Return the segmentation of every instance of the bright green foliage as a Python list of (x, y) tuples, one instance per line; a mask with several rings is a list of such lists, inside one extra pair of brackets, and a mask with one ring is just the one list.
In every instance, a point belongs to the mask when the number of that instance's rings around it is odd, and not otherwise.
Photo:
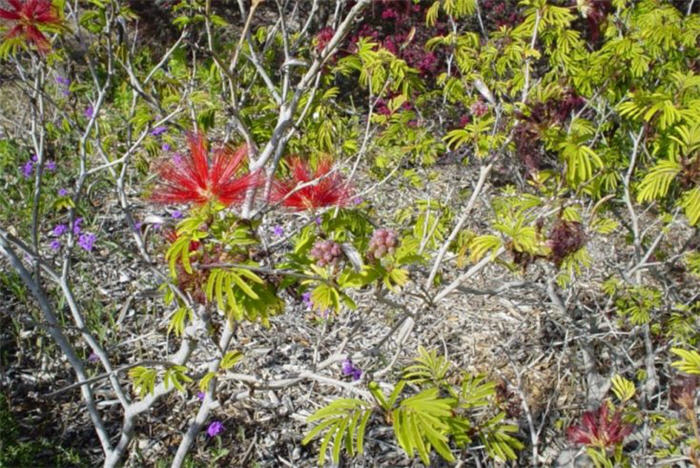
[(433, 450), (448, 462), (455, 461), (451, 445), (462, 448), (472, 443), (471, 435), (477, 435), (490, 458), (503, 462), (517, 458), (517, 451), (524, 446), (512, 434), (518, 431), (517, 426), (505, 423), (505, 413), (489, 411), (495, 392), (495, 383), (487, 380), (482, 376), (475, 377), (458, 371), (459, 378), (450, 378), (452, 365), (447, 359), (436, 352), (419, 348), (419, 355), (414, 364), (404, 368), (404, 378), (398, 381), (389, 395), (384, 393), (377, 382), (370, 382), (368, 387), (374, 399), (373, 404), (357, 399), (339, 399), (317, 411), (308, 418), (309, 422), (320, 421), (303, 440), (305, 444), (317, 437), (321, 437), (319, 464), (325, 463), (325, 454), (331, 443), (333, 461), (338, 464), (342, 448), (349, 457), (362, 452), (362, 443), (368, 421), (377, 422), (370, 415), (375, 412), (381, 413), (385, 422), (391, 425), (398, 444), (409, 457), (418, 456), (425, 465), (430, 464), (430, 457)]
[(636, 392), (635, 388), (634, 383), (630, 381), (619, 375), (614, 375), (611, 380), (612, 386), (612, 390), (615, 395), (622, 404), (626, 402), (634, 397)]
[(700, 353), (694, 350), (685, 350), (678, 348), (672, 348), (671, 351), (682, 359), (672, 363), (673, 366), (682, 372), (695, 375), (700, 375)]
[(443, 384), (451, 365), (449, 361), (443, 356), (439, 356), (436, 350), (427, 350), (421, 346), (418, 351), (419, 356), (415, 360), (416, 363), (404, 369), (404, 379), (417, 384), (431, 383), (437, 385)]
[[(360, 38), (357, 43), (357, 50), (355, 54), (346, 56), (339, 60), (334, 71), (344, 75), (359, 73), (358, 81), (361, 86), (368, 89), (375, 97), (383, 96), (386, 91), (400, 91), (405, 98), (409, 95), (409, 91), (418, 86), (417, 71), (409, 67), (404, 60), (399, 59), (390, 52), (367, 38)], [(401, 101), (395, 101), (394, 106), (399, 106)]]
[(141, 398), (154, 391), (157, 376), (157, 372), (155, 369), (147, 368), (140, 365), (129, 370), (129, 376), (132, 381), (132, 385)]
[(661, 305), (661, 296), (659, 291), (650, 287), (640, 286), (636, 287), (630, 287), (623, 291), (618, 297), (615, 302), (619, 314), (629, 318), (630, 322), (635, 325), (640, 325), (649, 323), (652, 319), (652, 312)]
[(319, 465), (325, 464), (326, 451), (332, 441), (333, 446), (332, 457), (334, 463), (338, 463), (340, 458), (340, 452), (344, 447), (346, 452), (350, 457), (363, 452), (363, 442), (367, 423), (372, 413), (372, 405), (359, 399), (338, 399), (308, 417), (307, 422), (321, 421), (302, 439), (302, 444), (307, 444), (325, 430), (319, 453)]
[(447, 446), (449, 426), (446, 420), (450, 417), (452, 407), (454, 403), (453, 399), (439, 397), (439, 388), (433, 388), (424, 390), (418, 394), (402, 400), (398, 408), (393, 409), (390, 413), (396, 438), (399, 444), (409, 457), (413, 457), (416, 451), (425, 465), (430, 464), (429, 456), (431, 449), (435, 449), (443, 459), (449, 462), (454, 461), (454, 457)]

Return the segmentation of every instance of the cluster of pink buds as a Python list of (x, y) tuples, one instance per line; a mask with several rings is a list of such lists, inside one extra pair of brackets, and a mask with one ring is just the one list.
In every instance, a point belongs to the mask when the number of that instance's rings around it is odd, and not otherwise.
[(396, 232), (392, 230), (383, 228), (375, 230), (370, 241), (368, 252), (369, 257), (377, 259), (381, 258), (388, 253), (393, 253), (398, 244), (398, 240)]
[(489, 111), (488, 107), (483, 101), (479, 100), (478, 100), (471, 105), (470, 109), (472, 114), (477, 115), (475, 116), (480, 117), (484, 115)]
[(339, 244), (331, 240), (323, 240), (315, 242), (309, 254), (316, 260), (318, 265), (322, 267), (331, 264), (335, 264), (342, 255), (342, 250)]

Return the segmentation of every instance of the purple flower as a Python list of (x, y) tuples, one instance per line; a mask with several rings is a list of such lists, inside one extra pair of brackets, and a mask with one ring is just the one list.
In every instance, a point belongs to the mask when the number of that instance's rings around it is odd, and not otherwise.
[(152, 224), (152, 229), (155, 231), (160, 231), (162, 227), (162, 224), (160, 223), (156, 223)]
[(62, 235), (68, 231), (68, 228), (66, 224), (57, 224), (52, 231), (53, 236), (58, 237)]
[(224, 429), (224, 427), (222, 423), (218, 421), (214, 421), (208, 426), (207, 430), (207, 434), (211, 437), (214, 437), (220, 434)]
[(315, 222), (318, 226), (320, 226), (322, 222), (322, 220), (320, 216), (318, 217), (316, 217)]
[(351, 377), (353, 381), (357, 381), (361, 378), (362, 372), (360, 368), (355, 366), (350, 358), (346, 358), (342, 363), (341, 369), (343, 374)]
[(281, 226), (277, 225), (273, 227), (273, 234), (278, 237), (282, 237), (284, 234), (284, 230)]
[(57, 166), (56, 165), (55, 161), (51, 160), (50, 160), (46, 162), (46, 169), (52, 172), (55, 171)]
[(57, 76), (55, 80), (61, 87), (62, 93), (65, 97), (70, 95), (70, 87), (71, 81), (70, 79), (59, 76)]
[(303, 303), (307, 306), (308, 310), (313, 308), (313, 303), (311, 297), (311, 292), (306, 292), (302, 294), (302, 299)]
[(36, 162), (34, 163), (38, 162), (38, 156), (37, 154), (33, 154), (31, 158), (31, 161)]
[(169, 151), (171, 150), (171, 146), (167, 143), (165, 143), (162, 145), (162, 149), (165, 151)]
[(94, 109), (92, 105), (90, 105), (85, 109), (84, 114), (86, 118), (92, 119), (94, 115)]
[(172, 161), (175, 166), (180, 166), (183, 162), (183, 158), (181, 154), (177, 153), (172, 156)]
[(134, 231), (138, 231), (137, 232), (141, 230), (143, 223), (140, 221), (139, 221), (134, 224)]
[(352, 200), (353, 204), (358, 205), (359, 205), (363, 202), (362, 198), (358, 196), (359, 197), (354, 197)]
[(58, 190), (58, 196), (63, 197), (67, 195), (68, 193), (67, 189), (63, 188), (62, 188)]
[(89, 252), (92, 251), (94, 244), (96, 240), (96, 235), (91, 233), (85, 233), (81, 234), (78, 240), (78, 244), (85, 250)]
[(61, 242), (57, 239), (55, 239), (50, 242), (49, 247), (53, 250), (59, 250), (61, 246)]
[(171, 214), (171, 217), (174, 219), (179, 219), (183, 217), (183, 213), (182, 212), (178, 210), (174, 210)]
[(79, 218), (76, 218), (74, 223), (73, 226), (73, 231), (74, 235), (79, 235), (81, 231), (81, 225), (83, 221), (83, 218), (81, 217), (77, 217)]
[(31, 161), (27, 161), (22, 167), (22, 172), (24, 177), (26, 178), (30, 178), (33, 172), (33, 162)]
[(99, 360), (99, 358), (95, 352), (93, 352), (89, 355), (88, 360), (89, 362), (94, 363), (98, 362)]
[(198, 391), (196, 395), (199, 400), (202, 401), (205, 399), (205, 393), (201, 391)]
[(157, 136), (162, 134), (166, 132), (167, 131), (167, 127), (163, 126), (159, 126), (151, 130), (150, 134), (153, 136)]

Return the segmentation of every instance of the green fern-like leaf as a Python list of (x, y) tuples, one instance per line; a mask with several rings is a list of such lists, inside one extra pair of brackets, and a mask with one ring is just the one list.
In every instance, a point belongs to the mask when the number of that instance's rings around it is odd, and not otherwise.
[(413, 457), (416, 451), (424, 464), (428, 465), (431, 448), (435, 449), (446, 461), (451, 462), (455, 460), (448, 446), (448, 440), (449, 427), (447, 420), (451, 415), (454, 400), (449, 398), (440, 398), (438, 388), (429, 388), (416, 395), (403, 400), (398, 408), (391, 412), (395, 435), (399, 444), (409, 457)]
[(307, 418), (307, 422), (319, 422), (304, 438), (301, 443), (305, 445), (325, 431), (321, 444), (318, 463), (322, 466), (325, 462), (327, 448), (333, 442), (332, 457), (334, 463), (339, 463), (340, 453), (344, 447), (347, 454), (352, 457), (357, 453), (363, 453), (364, 435), (367, 423), (372, 413), (372, 406), (363, 400), (355, 399), (339, 399), (318, 410)]
[(644, 178), (640, 184), (637, 195), (638, 202), (650, 201), (664, 197), (668, 192), (670, 185), (679, 173), (681, 169), (680, 164), (675, 161), (664, 160), (658, 163)]
[(415, 360), (416, 364), (409, 366), (404, 369), (404, 379), (408, 380), (416, 384), (421, 384), (430, 382), (439, 385), (443, 383), (452, 364), (443, 356), (439, 356), (436, 350), (427, 350), (421, 346), (418, 350), (419, 355)]
[(694, 350), (690, 350), (690, 351), (679, 348), (672, 348), (671, 351), (682, 359), (681, 360), (672, 362), (672, 366), (685, 373), (693, 375), (700, 375), (700, 353)]

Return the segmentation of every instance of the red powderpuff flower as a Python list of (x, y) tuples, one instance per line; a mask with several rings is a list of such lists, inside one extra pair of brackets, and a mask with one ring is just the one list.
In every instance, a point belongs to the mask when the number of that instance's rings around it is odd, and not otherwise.
[(626, 437), (632, 432), (634, 426), (622, 423), (622, 413), (618, 409), (610, 418), (608, 402), (604, 402), (596, 411), (589, 411), (584, 413), (582, 417), (582, 423), (577, 426), (568, 427), (567, 434), (569, 441), (575, 444), (582, 444), (587, 446), (605, 449), (622, 443)]
[(237, 173), (246, 159), (248, 148), (244, 145), (234, 151), (226, 146), (214, 151), (213, 162), (209, 162), (206, 138), (199, 133), (188, 137), (190, 152), (188, 156), (179, 156), (165, 163), (158, 171), (162, 180), (154, 190), (151, 199), (156, 202), (163, 203), (190, 203), (203, 204), (215, 199), (226, 205), (243, 200), (248, 189), (255, 186), (260, 186), (262, 180), (258, 172), (250, 173), (236, 178)]
[(6, 39), (10, 39), (20, 37), (35, 45), (38, 51), (43, 54), (49, 51), (50, 47), (50, 43), (46, 36), (40, 31), (39, 27), (56, 26), (60, 25), (62, 21), (58, 15), (50, 0), (28, 0), (24, 1), (16, 0), (7, 0), (12, 9), (8, 10), (0, 8), (0, 18), (14, 22), (14, 26), (10, 29), (6, 35)]
[[(311, 170), (309, 163), (298, 158), (294, 158), (290, 161), (291, 177), (284, 180), (277, 180), (273, 186), (272, 197), (273, 201), (280, 202), (285, 206), (293, 208), (299, 211), (331, 206), (347, 206), (352, 198), (352, 192), (343, 176), (336, 172), (331, 173), (332, 161), (328, 156), (318, 161), (315, 171)], [(304, 186), (297, 189), (300, 184)]]

